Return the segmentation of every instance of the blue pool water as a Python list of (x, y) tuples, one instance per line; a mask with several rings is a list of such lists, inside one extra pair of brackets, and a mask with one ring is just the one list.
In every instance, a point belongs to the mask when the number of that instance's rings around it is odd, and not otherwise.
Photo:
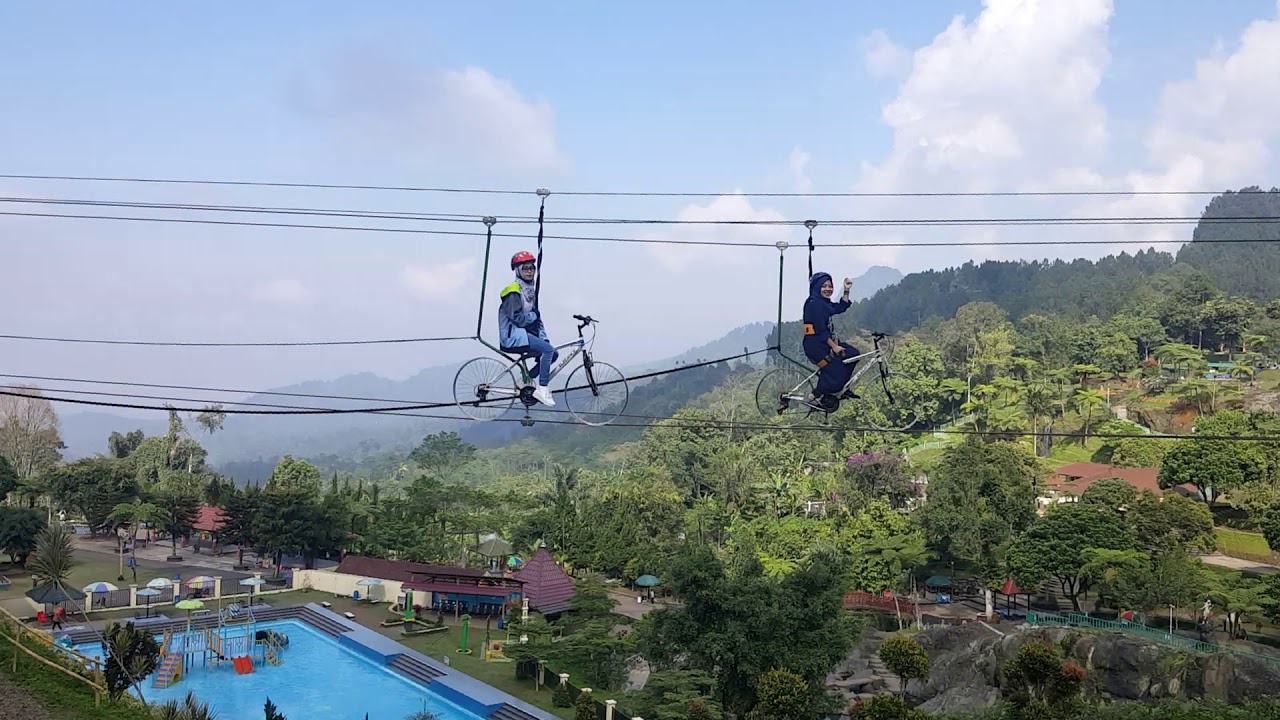
[[(268, 696), (286, 718), (302, 720), (362, 720), (367, 712), (370, 720), (402, 720), (412, 713), (426, 708), (445, 720), (483, 720), (482, 716), (464, 709), (415, 682), (381, 666), (301, 622), (288, 620), (255, 624), (255, 629), (272, 628), (287, 635), (290, 642), (281, 655), (283, 662), (277, 666), (256, 661), (253, 674), (238, 675), (229, 662), (203, 666), (198, 658), (193, 668), (186, 668), (180, 681), (165, 688), (152, 688), (153, 674), (141, 686), (147, 702), (181, 701), (190, 690), (217, 713), (219, 720), (260, 720)], [(85, 644), (74, 648), (84, 655), (102, 659), (102, 644)], [(243, 627), (223, 631), (230, 636), (243, 635)]]

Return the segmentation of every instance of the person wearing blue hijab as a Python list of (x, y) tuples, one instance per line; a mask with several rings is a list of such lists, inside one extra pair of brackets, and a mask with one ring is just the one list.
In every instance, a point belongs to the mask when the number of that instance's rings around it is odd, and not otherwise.
[(855, 357), (860, 353), (855, 347), (836, 339), (833, 317), (848, 310), (851, 305), (849, 297), (852, 281), (845, 277), (841, 299), (837, 303), (831, 300), (834, 290), (832, 277), (827, 273), (818, 271), (810, 280), (810, 294), (803, 307), (803, 350), (807, 358), (819, 367), (819, 378), (814, 390), (814, 397), (807, 399), (808, 404), (822, 409), (821, 400), (824, 396), (835, 396), (839, 393), (841, 399), (857, 397), (844, 389), (852, 374), (854, 364), (842, 362), (848, 358)]

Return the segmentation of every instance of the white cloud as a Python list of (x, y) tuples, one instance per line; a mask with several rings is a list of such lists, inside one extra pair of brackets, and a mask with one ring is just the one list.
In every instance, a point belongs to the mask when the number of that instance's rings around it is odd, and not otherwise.
[[(686, 243), (701, 242), (734, 243), (775, 243), (781, 240), (793, 242), (792, 230), (784, 225), (711, 224), (681, 224), (669, 230), (645, 233), (646, 238)], [(679, 272), (691, 269), (705, 269), (701, 264), (713, 259), (719, 267), (758, 264), (761, 257), (768, 257), (768, 251), (762, 248), (746, 248), (741, 252), (709, 245), (652, 244), (647, 246), (666, 271)], [(748, 198), (738, 192), (732, 194), (718, 196), (705, 205), (689, 204), (676, 213), (676, 220), (688, 222), (738, 220), (772, 222), (786, 221), (785, 216), (773, 208), (755, 208)]]
[(458, 69), (425, 68), (375, 50), (348, 53), (320, 70), (309, 68), (296, 76), (290, 88), (290, 98), (299, 110), (336, 121), (344, 137), (366, 149), (373, 147), (397, 157), (421, 157), (422, 161), (463, 160), (486, 168), (519, 172), (552, 172), (566, 169), (568, 162), (557, 146), (553, 109), (547, 101), (524, 97), (509, 80), (497, 78), (484, 68), (469, 66)]
[(807, 174), (806, 169), (811, 158), (810, 154), (797, 146), (789, 154), (787, 162), (788, 174), (796, 192), (810, 192), (814, 186)]
[(475, 263), (471, 257), (427, 267), (416, 265), (408, 265), (401, 270), (401, 281), (406, 290), (412, 295), (421, 299), (436, 300), (456, 297), (475, 280), (470, 271)]
[(1107, 115), (1095, 94), (1108, 61), (1107, 24), (1112, 12), (1111, 0), (1029, 0), (986, 0), (982, 13), (971, 24), (958, 16), (927, 46), (914, 52), (910, 71), (896, 97), (883, 107), (882, 119), (894, 132), (892, 153), (881, 163), (864, 165), (863, 184), (868, 189), (897, 190), (907, 183), (953, 188), (1018, 183), (1101, 154), (1105, 149)]
[(867, 71), (875, 79), (898, 77), (909, 67), (911, 57), (909, 51), (893, 42), (883, 29), (877, 28), (861, 40), (859, 44)]
[(251, 290), (251, 295), (258, 300), (285, 305), (298, 305), (310, 301), (314, 294), (299, 280), (292, 278), (283, 278), (257, 285)]

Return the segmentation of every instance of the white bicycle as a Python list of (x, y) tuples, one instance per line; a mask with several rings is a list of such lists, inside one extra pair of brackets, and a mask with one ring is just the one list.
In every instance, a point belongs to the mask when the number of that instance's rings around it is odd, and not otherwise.
[[(589, 316), (573, 315), (579, 322), (577, 340), (555, 346), (556, 351), (573, 348), (550, 372), (549, 380), (557, 375), (580, 354), (583, 360), (569, 375), (565, 388), (561, 392), (566, 408), (578, 421), (591, 426), (608, 425), (624, 411), (629, 398), (629, 391), (626, 379), (616, 367), (593, 359), (591, 351), (594, 342), (596, 321)], [(500, 417), (510, 411), (518, 398), (523, 405), (525, 413), (520, 423), (528, 427), (535, 423), (528, 410), (539, 403), (533, 396), (532, 378), (527, 363), (539, 356), (526, 348), (503, 349), (502, 354), (510, 359), (509, 351), (516, 354), (508, 363), (489, 357), (474, 358), (463, 365), (455, 376), (454, 401), (466, 415), (476, 420), (489, 420)], [(590, 339), (584, 338), (583, 329), (592, 327)], [(520, 370), (520, 383), (516, 381), (514, 370)]]
[[(893, 343), (885, 333), (872, 333), (874, 349), (852, 357), (829, 358), (827, 362), (860, 363), (842, 389), (835, 394), (818, 397), (812, 405), (805, 398), (814, 393), (820, 368), (807, 371), (790, 366), (771, 371), (762, 378), (756, 390), (756, 406), (763, 417), (772, 420), (781, 419), (783, 425), (810, 420), (819, 415), (818, 422), (825, 424), (840, 407), (842, 398), (858, 402), (856, 415), (874, 429), (886, 431), (904, 431), (916, 426), (920, 418), (908, 399), (913, 381), (918, 379), (913, 373), (905, 372), (893, 364)], [(862, 380), (874, 366), (880, 381), (877, 387)], [(867, 397), (854, 394), (852, 389), (860, 387)]]

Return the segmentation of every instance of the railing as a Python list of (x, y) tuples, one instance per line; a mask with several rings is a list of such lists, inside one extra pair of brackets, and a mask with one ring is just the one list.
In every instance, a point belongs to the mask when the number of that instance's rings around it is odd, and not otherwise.
[[(73, 650), (56, 645), (48, 634), (28, 628), (18, 617), (0, 607), (0, 640), (10, 642), (14, 648), (13, 662), (16, 669), (19, 652), (47, 667), (56, 670), (88, 685), (94, 693), (96, 706), (100, 704), (102, 694), (106, 692), (105, 681), (100, 661), (83, 655)], [(31, 649), (28, 644), (34, 644), (41, 652)]]
[(913, 601), (903, 598), (887, 597), (872, 593), (859, 591), (847, 593), (842, 597), (842, 604), (845, 609), (865, 608), (893, 612), (901, 612), (914, 615), (916, 605)]
[(1246, 651), (1233, 647), (1191, 639), (1137, 623), (1105, 620), (1083, 615), (1074, 615), (1067, 616), (1051, 613), (1033, 612), (1026, 613), (1026, 622), (1037, 625), (1056, 626), (1119, 632), (1149, 639), (1157, 642), (1200, 652), (1219, 653), (1227, 653), (1249, 657), (1271, 664), (1280, 665), (1280, 656), (1265, 655)]

